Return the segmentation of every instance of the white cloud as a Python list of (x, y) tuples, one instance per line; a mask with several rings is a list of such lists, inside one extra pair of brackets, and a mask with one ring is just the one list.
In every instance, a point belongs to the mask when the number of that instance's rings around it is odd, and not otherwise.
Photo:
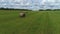
[[(40, 3), (42, 4), (45, 5), (45, 2), (47, 2), (47, 1), (51, 3), (51, 2), (55, 2), (55, 0), (41, 0), (41, 1), (40, 0), (0, 0), (0, 2), (6, 2), (6, 3), (0, 3), (0, 5), (7, 5), (8, 7), (20, 8), (21, 6), (30, 6), (31, 4), (32, 8), (34, 7), (34, 8), (37, 8), (33, 6), (34, 2), (38, 2), (37, 4), (39, 3), (40, 4)], [(57, 1), (58, 1), (58, 0)], [(60, 1), (60, 0), (59, 0)], [(32, 2), (33, 1), (33, 2)], [(40, 1), (40, 2), (39, 1)], [(11, 6), (12, 5), (12, 6)]]
[(49, 2), (55, 2), (55, 0), (46, 0)]
[(0, 0), (3, 1), (5, 0)]
[(24, 5), (22, 2), (20, 5)]
[(44, 5), (45, 5), (46, 0), (42, 0), (41, 4)]
[(26, 5), (30, 5), (30, 3), (26, 3)]
[(24, 0), (13, 0), (16, 2), (22, 2)]

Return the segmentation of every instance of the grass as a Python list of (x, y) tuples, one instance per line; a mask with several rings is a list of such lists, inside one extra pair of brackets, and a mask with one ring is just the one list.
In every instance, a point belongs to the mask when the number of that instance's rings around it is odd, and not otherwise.
[(19, 16), (19, 12), (21, 11), (17, 10), (0, 10), (0, 34), (60, 34), (60, 12), (58, 11), (46, 11), (34, 12), (30, 11), (26, 13), (26, 17), (24, 18), (20, 18)]

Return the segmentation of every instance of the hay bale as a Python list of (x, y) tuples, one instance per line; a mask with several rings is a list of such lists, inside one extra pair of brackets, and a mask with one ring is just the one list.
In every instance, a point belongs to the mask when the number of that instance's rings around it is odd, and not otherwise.
[(18, 15), (21, 17), (25, 17), (25, 13), (22, 12)]

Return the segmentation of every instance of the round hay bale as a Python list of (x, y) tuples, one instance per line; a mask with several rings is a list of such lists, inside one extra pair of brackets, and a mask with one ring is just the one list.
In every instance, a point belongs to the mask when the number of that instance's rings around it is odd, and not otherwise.
[(25, 17), (25, 13), (22, 12), (18, 15), (21, 17)]

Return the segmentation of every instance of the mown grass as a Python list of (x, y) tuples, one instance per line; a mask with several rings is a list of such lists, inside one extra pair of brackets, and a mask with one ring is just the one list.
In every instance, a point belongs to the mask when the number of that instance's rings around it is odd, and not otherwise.
[(34, 12), (30, 11), (26, 13), (26, 17), (23, 18), (19, 17), (19, 15), (20, 11), (18, 10), (0, 10), (0, 34), (60, 34), (60, 12), (58, 11), (46, 11)]

